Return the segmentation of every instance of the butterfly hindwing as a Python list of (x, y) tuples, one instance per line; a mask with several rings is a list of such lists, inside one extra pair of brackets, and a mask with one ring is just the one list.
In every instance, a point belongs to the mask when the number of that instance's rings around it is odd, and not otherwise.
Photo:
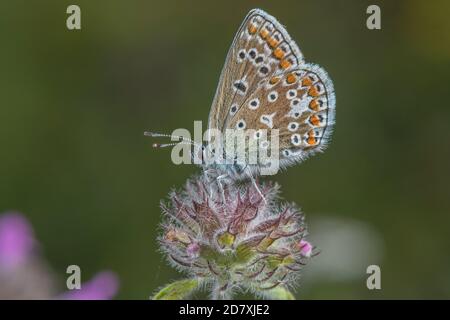
[[(246, 123), (246, 129), (264, 130), (278, 129), (280, 159), (286, 163), (295, 162), (302, 160), (314, 152), (320, 151), (327, 145), (334, 122), (335, 102), (333, 85), (325, 71), (317, 65), (309, 64), (304, 64), (298, 68), (276, 76), (276, 82), (273, 78), (267, 79), (260, 89), (251, 93), (243, 106), (237, 113), (233, 120), (228, 123), (228, 128), (237, 128), (240, 122)], [(251, 103), (257, 101), (258, 109), (253, 109)], [(266, 140), (270, 142), (273, 137)]]

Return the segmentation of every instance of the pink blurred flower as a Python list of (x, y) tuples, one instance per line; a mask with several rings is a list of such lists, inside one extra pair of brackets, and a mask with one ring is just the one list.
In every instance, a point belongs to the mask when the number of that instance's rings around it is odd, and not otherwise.
[(60, 296), (59, 299), (70, 300), (109, 300), (113, 298), (117, 293), (119, 285), (119, 280), (115, 273), (108, 271), (104, 271), (95, 275), (91, 280), (87, 282), (82, 284), (80, 290), (74, 290), (68, 291)]
[(0, 216), (0, 269), (11, 269), (23, 263), (29, 258), (35, 245), (36, 245), (32, 228), (28, 221), (21, 215), (16, 213), (8, 213)]
[(117, 276), (113, 272), (107, 271), (100, 272), (89, 281), (81, 284), (81, 289), (68, 291), (62, 294), (58, 295), (55, 284), (55, 278), (42, 257), (38, 254), (37, 249), (38, 243), (34, 236), (32, 227), (27, 219), (22, 215), (18, 213), (7, 213), (0, 216), (0, 299), (52, 299), (55, 297), (59, 299), (82, 300), (99, 300), (112, 299), (118, 291), (119, 283)]

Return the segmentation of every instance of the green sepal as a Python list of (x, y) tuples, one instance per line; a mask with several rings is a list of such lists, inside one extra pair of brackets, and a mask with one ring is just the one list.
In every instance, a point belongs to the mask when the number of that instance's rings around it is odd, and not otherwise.
[(239, 244), (236, 248), (236, 263), (239, 264), (244, 264), (251, 260), (254, 257), (256, 253), (255, 247), (248, 244), (244, 242), (244, 243)]
[(197, 289), (200, 283), (199, 279), (182, 279), (184, 280), (179, 280), (171, 283), (167, 285), (161, 289), (151, 298), (154, 300), (180, 300), (186, 298), (190, 294), (196, 289)]
[(280, 285), (272, 289), (266, 290), (265, 289), (264, 294), (268, 299), (277, 300), (295, 300), (294, 296), (289, 290), (284, 287)]

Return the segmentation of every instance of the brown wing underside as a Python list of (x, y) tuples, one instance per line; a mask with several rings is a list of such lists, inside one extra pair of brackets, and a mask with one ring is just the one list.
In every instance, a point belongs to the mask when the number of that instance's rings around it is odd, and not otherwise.
[(229, 111), (230, 107), (235, 104), (239, 109), (244, 102), (257, 88), (260, 81), (280, 72), (297, 67), (302, 61), (301, 54), (297, 46), (290, 38), (287, 33), (275, 19), (264, 12), (258, 9), (250, 11), (238, 31), (229, 50), (221, 76), (217, 91), (211, 108), (209, 128), (216, 128), (223, 130), (227, 123), (233, 116)]
[(228, 129), (279, 129), (279, 145), (281, 157), (287, 158), (297, 155), (303, 157), (310, 151), (320, 150), (327, 142), (331, 126), (334, 122), (334, 95), (333, 86), (325, 71), (316, 65), (305, 63), (297, 46), (291, 39), (286, 30), (272, 17), (260, 10), (252, 10), (246, 18), (238, 31), (228, 54), (210, 114), (209, 127), (223, 130)]

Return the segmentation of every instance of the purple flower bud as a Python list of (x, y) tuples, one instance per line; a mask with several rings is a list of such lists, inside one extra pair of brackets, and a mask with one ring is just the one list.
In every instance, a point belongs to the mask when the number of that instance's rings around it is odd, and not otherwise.
[(302, 239), (299, 244), (300, 249), (300, 253), (304, 256), (306, 257), (310, 257), (312, 252), (313, 246), (307, 241)]
[(197, 258), (199, 255), (200, 251), (200, 247), (196, 242), (189, 244), (186, 249), (186, 253), (192, 258)]

